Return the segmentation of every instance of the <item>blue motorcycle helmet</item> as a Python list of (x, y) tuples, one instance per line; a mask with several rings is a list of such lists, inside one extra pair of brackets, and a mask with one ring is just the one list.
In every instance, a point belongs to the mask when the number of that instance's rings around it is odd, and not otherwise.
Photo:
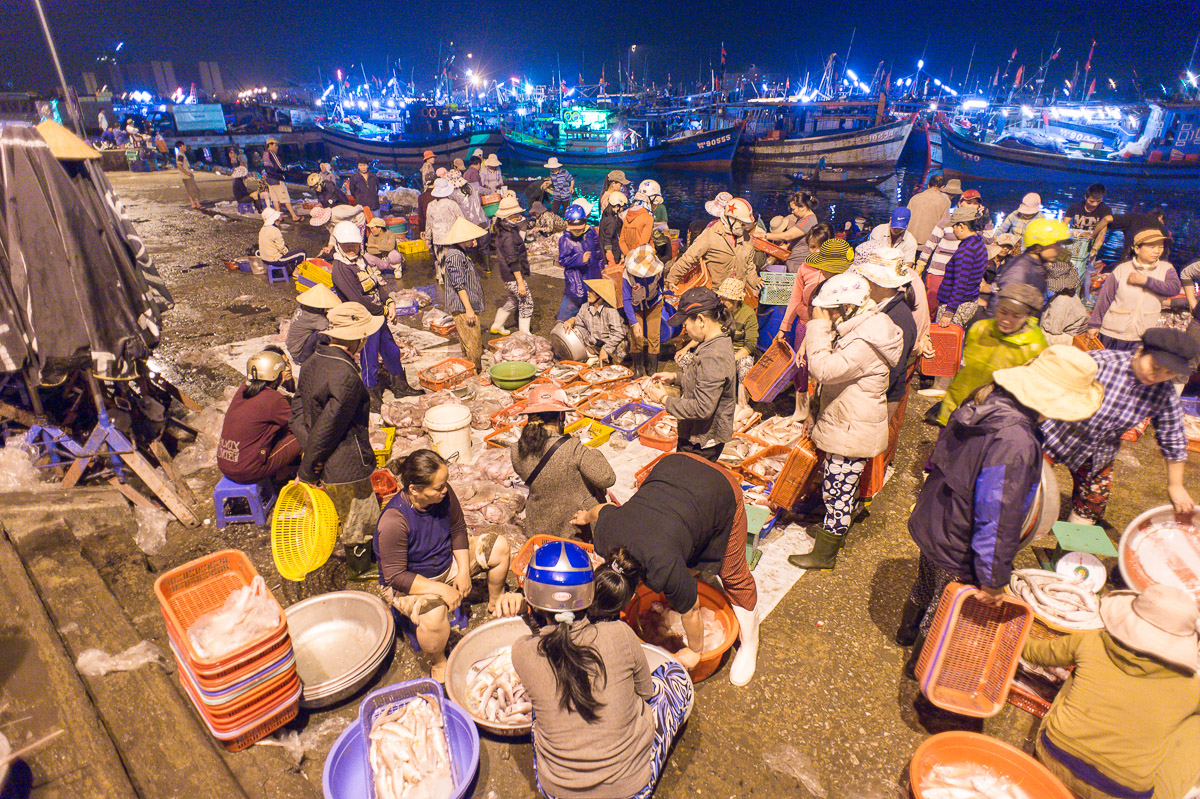
[(588, 553), (578, 544), (567, 541), (551, 541), (541, 546), (535, 551), (527, 569), (524, 584), (526, 599), (530, 606), (550, 613), (585, 611), (591, 605), (594, 595), (594, 573)]
[(566, 210), (564, 214), (565, 220), (570, 224), (581, 224), (586, 221), (587, 211), (581, 206), (577, 204), (572, 204)]

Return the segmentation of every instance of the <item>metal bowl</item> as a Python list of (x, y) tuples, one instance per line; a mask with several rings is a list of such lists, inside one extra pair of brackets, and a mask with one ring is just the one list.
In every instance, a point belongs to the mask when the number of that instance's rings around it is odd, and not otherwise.
[(1123, 532), (1118, 545), (1119, 565), (1123, 579), (1131, 589), (1142, 591), (1150, 585), (1158, 583), (1177, 586), (1200, 598), (1200, 510), (1187, 514), (1177, 514), (1172, 505), (1164, 505), (1146, 511), (1133, 520)]
[(551, 344), (552, 350), (556, 359), (584, 362), (588, 359), (588, 351), (583, 341), (575, 330), (567, 330), (562, 322), (558, 322), (552, 329), (548, 338)]
[(1043, 459), (1041, 477), (1034, 499), (1030, 506), (1022, 525), (1021, 547), (1027, 545), (1037, 536), (1046, 534), (1051, 530), (1060, 513), (1061, 498), (1055, 473), (1049, 461)]
[(306, 707), (322, 707), (334, 704), (355, 694), (370, 681), (391, 650), (395, 631), (391, 612), (379, 598), (366, 592), (349, 590), (315, 596), (287, 608), (286, 613), (298, 673), (303, 686), (301, 704)]
[(492, 621), (484, 624), (464, 636), (455, 647), (448, 658), (446, 673), (446, 687), (449, 698), (465, 709), (480, 728), (501, 736), (519, 736), (530, 734), (532, 724), (503, 724), (482, 719), (470, 711), (467, 704), (467, 677), (472, 665), (482, 659), (494, 656), (505, 647), (509, 647), (517, 640), (532, 633), (523, 619), (514, 617)]

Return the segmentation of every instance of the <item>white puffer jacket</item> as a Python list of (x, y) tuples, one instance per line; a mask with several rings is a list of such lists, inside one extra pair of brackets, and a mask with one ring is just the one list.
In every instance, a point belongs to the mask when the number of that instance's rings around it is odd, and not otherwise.
[(873, 306), (837, 324), (839, 337), (835, 345), (832, 341), (832, 328), (829, 320), (813, 320), (808, 323), (805, 344), (810, 374), (819, 383), (817, 412), (811, 434), (814, 444), (824, 452), (855, 458), (871, 458), (887, 448), (889, 421), (887, 411), (886, 395), (891, 367), (899, 363), (903, 353), (903, 334), (890, 318)]

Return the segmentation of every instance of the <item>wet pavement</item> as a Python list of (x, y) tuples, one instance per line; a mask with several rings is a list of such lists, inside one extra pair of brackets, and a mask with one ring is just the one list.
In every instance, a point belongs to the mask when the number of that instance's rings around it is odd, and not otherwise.
[[(984, 723), (916, 711), (916, 684), (901, 677), (906, 652), (890, 640), (915, 573), (917, 553), (906, 531), (907, 515), (920, 484), (920, 468), (937, 431), (920, 421), (929, 401), (913, 396), (891, 480), (853, 531), (836, 571), (805, 574), (763, 623), (757, 677), (744, 688), (730, 686), (726, 667), (698, 686), (696, 708), (666, 767), (657, 796), (794, 797), (801, 799), (868, 799), (907, 796), (907, 765), (912, 752), (930, 733), (950, 727), (981, 730), (1030, 751), (1035, 718), (1011, 706)], [(275, 332), (294, 309), (294, 287), (225, 269), (224, 260), (243, 256), (255, 244), (258, 224), (189, 211), (173, 173), (111, 175), (175, 296), (176, 306), (165, 318), (163, 342), (155, 354), (155, 366), (202, 404), (213, 403), (242, 378), (219, 355), (229, 344)], [(302, 585), (280, 581), (272, 565), (268, 529), (234, 524), (219, 532), (210, 522), (192, 531), (172, 522), (162, 551), (143, 557), (132, 544), (133, 531), (86, 546), (88, 556), (140, 636), (166, 645), (151, 585), (157, 573), (227, 546), (245, 550), (285, 604), (346, 582), (337, 563)], [(1109, 515), (1118, 529), (1147, 507), (1166, 503), (1165, 468), (1150, 435), (1120, 452)], [(485, 738), (475, 796), (502, 799), (536, 796), (528, 739)], [(269, 773), (291, 768), (278, 748), (259, 747), (224, 758), (248, 797), (303, 796), (294, 782)], [(538, 300), (533, 332), (548, 333), (561, 295), (561, 281), (535, 274), (530, 282)], [(401, 640), (375, 686), (427, 674), (427, 667)], [(357, 698), (327, 712), (304, 714), (288, 728), (295, 730), (333, 729), (357, 716)], [(319, 795), (322, 765), (333, 735), (319, 737), (298, 769)], [(303, 224), (283, 229), (289, 246), (321, 249), (325, 238)], [(228, 198), (228, 180), (202, 174), (198, 183), (206, 201)], [(434, 283), (428, 260), (406, 265), (404, 286)], [(189, 477), (199, 497), (209, 495), (217, 473), (210, 466)], [(485, 280), (489, 321), (502, 290), (498, 276)], [(1190, 488), (1199, 489), (1195, 454), (1188, 472)], [(476, 603), (472, 626), (482, 620), (483, 607)], [(148, 721), (147, 735), (168, 734)], [(1059, 469), (1060, 485), (1069, 485), (1069, 477)], [(1019, 562), (1033, 566), (1028, 549)], [(211, 517), (211, 507), (202, 499), (201, 511)]]

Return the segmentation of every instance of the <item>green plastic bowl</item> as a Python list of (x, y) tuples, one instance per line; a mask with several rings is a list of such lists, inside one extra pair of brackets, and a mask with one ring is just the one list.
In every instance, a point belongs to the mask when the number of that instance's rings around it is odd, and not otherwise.
[(503, 390), (512, 391), (522, 388), (534, 379), (536, 373), (536, 366), (527, 362), (500, 362), (490, 368), (489, 375), (494, 385)]

